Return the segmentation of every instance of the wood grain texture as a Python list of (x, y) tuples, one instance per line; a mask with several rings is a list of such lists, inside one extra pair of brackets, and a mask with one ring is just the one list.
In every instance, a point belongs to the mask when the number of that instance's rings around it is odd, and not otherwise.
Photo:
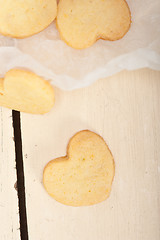
[[(127, 240), (160, 240), (160, 230), (159, 226), (160, 220), (160, 143), (160, 72), (153, 71), (146, 69), (142, 70), (129, 72), (122, 72), (109, 78), (97, 81), (95, 84), (87, 88), (69, 92), (64, 92), (56, 89), (56, 102), (55, 106), (51, 112), (43, 116), (35, 116), (22, 114), (23, 145), (27, 208), (29, 233), (30, 239), (47, 240)], [(89, 207), (82, 207), (78, 208), (65, 206), (52, 199), (45, 191), (42, 184), (42, 175), (44, 166), (52, 159), (66, 154), (66, 146), (71, 136), (78, 131), (84, 129), (89, 129), (99, 134), (105, 139), (115, 158), (116, 170), (110, 198), (102, 203)]]
[(0, 108), (0, 240), (20, 240), (19, 222), (19, 218), (18, 199), (16, 187), (17, 178), (16, 173), (15, 152), (13, 135), (12, 122), (12, 111), (10, 110)]

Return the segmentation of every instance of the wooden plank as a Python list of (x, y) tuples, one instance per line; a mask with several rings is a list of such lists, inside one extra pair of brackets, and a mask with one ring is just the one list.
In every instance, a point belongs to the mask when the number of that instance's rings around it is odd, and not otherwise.
[[(56, 102), (55, 106), (51, 112), (43, 116), (37, 116), (22, 114), (23, 149), (24, 157), (24, 164), (26, 184), (26, 194), (29, 232), (30, 239), (46, 240), (107, 240), (134, 240), (136, 239), (151, 240), (149, 239), (160, 240), (160, 235), (159, 225), (160, 221), (160, 187), (159, 185), (160, 169), (160, 73), (146, 69), (132, 72), (122, 72), (105, 80), (100, 80), (88, 88), (67, 92), (55, 89), (56, 98)], [(82, 129), (89, 129), (101, 134), (108, 144), (115, 158), (116, 171), (111, 194), (109, 199), (100, 204), (94, 206), (77, 208), (65, 206), (52, 199), (45, 191), (42, 184), (42, 175), (44, 166), (52, 159), (60, 156), (65, 155), (68, 141), (73, 134)]]
[(19, 222), (19, 218), (18, 199), (16, 187), (17, 178), (16, 174), (15, 151), (13, 134), (12, 121), (12, 111), (0, 107), (0, 239), (5, 240), (20, 240)]

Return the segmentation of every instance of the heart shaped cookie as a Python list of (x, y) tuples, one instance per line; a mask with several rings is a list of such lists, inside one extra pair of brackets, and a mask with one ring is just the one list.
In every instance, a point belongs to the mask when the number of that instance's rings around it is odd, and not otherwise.
[(12, 109), (28, 113), (39, 114), (43, 114), (50, 111), (54, 104), (54, 93), (53, 89), (49, 83), (47, 81), (33, 73), (28, 71), (21, 70), (15, 69), (9, 70), (6, 74), (4, 79), (0, 78), (0, 106), (6, 107)]
[(24, 0), (26, 1), (20, 0), (0, 0), (0, 33), (6, 36), (9, 36), (17, 38), (24, 38), (30, 36), (39, 32), (46, 28), (55, 18), (57, 14), (57, 1), (55, 0)]
[(44, 170), (43, 177), (43, 183), (46, 190), (54, 199), (64, 204), (74, 206), (79, 206), (90, 205), (98, 203), (104, 200), (109, 196), (114, 175), (115, 170), (113, 157), (108, 147), (103, 139), (98, 135), (88, 130), (85, 130), (80, 132), (73, 136), (69, 143), (68, 147), (67, 156), (58, 158), (49, 162), (46, 166)]
[(131, 22), (131, 16), (129, 8), (125, 0), (60, 0), (58, 7), (57, 20), (57, 27), (60, 33), (61, 38), (69, 45), (74, 48), (79, 49), (87, 48), (93, 44), (97, 39), (111, 40), (111, 41), (120, 39), (126, 34), (129, 29)]

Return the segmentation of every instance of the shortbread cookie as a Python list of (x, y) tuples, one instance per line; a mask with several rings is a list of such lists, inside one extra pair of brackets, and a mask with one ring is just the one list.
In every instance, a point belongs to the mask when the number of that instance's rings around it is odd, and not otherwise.
[(0, 0), (0, 33), (4, 35), (13, 37), (18, 38), (23, 38), (28, 37), (41, 31), (47, 27), (55, 18), (57, 14), (57, 1), (55, 0), (4, 0)]
[(129, 8), (125, 0), (60, 0), (58, 7), (57, 20), (57, 26), (60, 33), (61, 38), (69, 45), (74, 48), (79, 49), (87, 48), (93, 44), (97, 39), (111, 40), (111, 41), (120, 39), (126, 34), (129, 29), (131, 21), (131, 16)]
[(56, 200), (64, 204), (74, 206), (79, 206), (90, 205), (98, 203), (104, 200), (109, 196), (114, 175), (115, 170), (113, 157), (108, 147), (103, 139), (98, 135), (93, 132), (86, 130), (79, 132), (73, 136), (69, 143), (66, 157), (61, 157), (51, 161), (46, 166), (44, 170), (43, 179), (43, 183), (45, 188), (49, 194)]
[(21, 70), (15, 69), (9, 70), (6, 74), (4, 79), (0, 79), (0, 106), (6, 107), (12, 109), (28, 113), (37, 114), (42, 114), (46, 113), (50, 111), (54, 104), (54, 92), (52, 87), (47, 81), (33, 73), (28, 71)]

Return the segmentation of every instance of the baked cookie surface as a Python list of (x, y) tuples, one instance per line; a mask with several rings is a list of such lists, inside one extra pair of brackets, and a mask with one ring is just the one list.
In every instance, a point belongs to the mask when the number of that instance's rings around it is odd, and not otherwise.
[(0, 33), (6, 36), (9, 36), (17, 38), (23, 38), (28, 37), (41, 31), (47, 27), (55, 18), (57, 14), (57, 1), (55, 0), (4, 0), (0, 0)]
[(57, 27), (60, 33), (61, 38), (70, 46), (77, 49), (81, 49), (89, 47), (99, 39), (109, 40), (113, 41), (122, 38), (126, 34), (130, 27), (131, 21), (131, 16), (129, 8), (125, 0), (60, 0), (58, 7), (57, 20)]
[(17, 69), (13, 69), (9, 71), (5, 75), (4, 79), (0, 78), (0, 106), (1, 106), (19, 111), (28, 113), (37, 114), (42, 114), (46, 113), (50, 111), (54, 104), (54, 91), (51, 85), (47, 81), (33, 73), (28, 71)]
[(88, 130), (83, 131), (79, 132), (72, 137), (68, 145), (67, 153), (67, 157), (61, 157), (51, 161), (47, 164), (44, 170), (43, 177), (43, 183), (46, 190), (55, 200), (64, 204), (74, 206), (83, 206), (95, 204), (103, 201), (109, 196), (114, 175), (115, 170), (113, 157), (109, 149), (104, 140), (100, 136), (95, 133)]

